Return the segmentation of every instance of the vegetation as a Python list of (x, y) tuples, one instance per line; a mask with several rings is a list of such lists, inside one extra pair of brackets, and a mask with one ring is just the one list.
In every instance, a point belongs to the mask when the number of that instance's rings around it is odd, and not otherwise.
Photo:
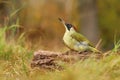
[[(0, 0), (0, 80), (119, 80), (120, 78), (120, 21), (120, 8), (119, 4), (120, 0), (94, 0), (97, 1), (95, 4), (93, 0), (37, 0), (36, 2), (33, 0)], [(95, 32), (98, 38), (98, 36), (96, 32), (100, 31), (101, 37), (103, 40), (103, 45), (104, 43), (103, 49), (109, 48), (113, 48), (109, 51), (102, 54), (109, 55), (107, 56), (106, 56), (101, 59), (90, 58), (83, 60), (85, 61), (82, 60), (73, 64), (64, 64), (62, 65), (66, 68), (64, 70), (58, 71), (60, 70), (50, 71), (36, 68), (32, 69), (30, 66), (30, 64), (32, 60), (34, 51), (41, 49), (47, 50), (58, 51), (66, 51), (66, 49), (62, 42), (62, 37), (64, 32), (64, 28), (60, 26), (63, 26), (57, 22), (57, 17), (61, 17), (63, 18), (68, 22), (72, 23), (80, 29), (83, 27), (86, 32), (90, 31), (91, 34), (91, 32)], [(99, 29), (99, 31), (93, 28), (89, 28), (89, 21), (92, 21), (93, 19), (93, 23), (97, 24), (99, 26), (93, 26)], [(88, 15), (89, 11), (93, 11), (91, 16), (90, 16), (88, 20), (87, 16), (83, 15), (84, 14)], [(82, 21), (85, 26), (80, 26)], [(81, 16), (84, 19), (80, 21)], [(94, 22), (93, 17), (95, 17), (95, 21)], [(86, 28), (86, 23), (88, 26), (88, 28)], [(89, 32), (87, 35), (91, 36), (90, 35)], [(94, 4), (96, 8), (93, 7)], [(114, 38), (115, 34), (116, 36), (114, 40)], [(89, 30), (92, 29), (92, 31)]]
[(6, 41), (5, 38), (5, 34), (7, 30), (11, 29), (13, 28), (3, 27), (5, 28), (0, 28), (0, 63), (0, 79), (3, 80), (119, 80), (120, 78), (120, 61), (119, 50), (118, 52), (120, 45), (118, 40), (118, 43), (115, 43), (115, 47), (110, 53), (109, 51), (109, 56), (105, 57), (102, 58), (104, 59), (97, 60), (93, 58), (89, 58), (83, 61), (76, 62), (75, 64), (66, 64), (65, 66), (65, 70), (61, 71), (55, 70), (57, 71), (47, 71), (40, 69), (31, 69), (30, 64), (30, 63), (32, 59), (33, 54), (33, 50), (29, 50), (24, 46), (23, 46), (22, 42), (20, 42), (24, 37), (21, 36), (21, 38), (17, 39), (17, 41), (10, 39), (12, 40)]
[[(27, 75), (29, 69), (29, 65), (31, 60), (32, 50), (29, 51), (29, 50), (24, 47), (23, 46), (22, 42), (21, 42), (23, 38), (22, 37), (21, 35), (18, 40), (16, 41), (18, 42), (15, 41), (13, 37), (8, 42), (6, 39), (6, 31), (8, 31), (8, 30), (13, 28), (14, 25), (10, 26), (9, 29), (6, 25), (4, 28), (0, 28), (0, 63), (1, 61), (0, 68), (0, 79), (3, 80), (11, 80), (15, 79), (16, 80), (18, 75), (20, 78), (20, 74), (22, 76)], [(25, 75), (22, 75), (23, 74)]]
[[(120, 26), (119, 28), (120, 22), (119, 23), (120, 19), (120, 9), (119, 5), (120, 1), (118, 0), (89, 0), (91, 1), (85, 0), (70, 0), (66, 1), (62, 0), (39, 0), (35, 2), (33, 1), (35, 0), (0, 0), (0, 26), (2, 26), (5, 22), (7, 17), (10, 17), (11, 19), (9, 23), (9, 24), (13, 24), (19, 18), (20, 25), (23, 25), (19, 28), (21, 28), (21, 32), (26, 32), (26, 36), (31, 43), (28, 44), (39, 44), (35, 42), (41, 41), (39, 42), (42, 43), (46, 43), (48, 44), (43, 44), (46, 46), (50, 49), (51, 47), (49, 46), (53, 45), (55, 45), (54, 46), (58, 44), (63, 47), (61, 40), (62, 37), (64, 32), (64, 28), (62, 26), (57, 20), (58, 17), (62, 17), (67, 22), (71, 23), (76, 26), (79, 30), (77, 30), (87, 34), (85, 36), (89, 38), (91, 34), (92, 35), (94, 36), (93, 38), (91, 41), (94, 43), (94, 40), (96, 43), (99, 39), (99, 37), (96, 41), (95, 36), (98, 37), (98, 36), (103, 39), (102, 45), (103, 49), (109, 48), (107, 49), (113, 48), (114, 38), (114, 34), (116, 34), (117, 32), (118, 37), (116, 38), (120, 39)], [(90, 13), (89, 14), (90, 17), (86, 16), (89, 15), (86, 13)], [(47, 41), (48, 40), (52, 43), (49, 43)], [(94, 25), (96, 26), (92, 27), (90, 27)], [(94, 19), (95, 17), (95, 21)]]

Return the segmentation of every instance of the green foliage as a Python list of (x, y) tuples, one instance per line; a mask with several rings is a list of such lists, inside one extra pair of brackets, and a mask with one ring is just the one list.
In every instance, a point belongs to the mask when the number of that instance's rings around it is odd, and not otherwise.
[[(32, 55), (33, 51), (32, 53), (32, 50), (29, 50), (22, 45), (24, 44), (22, 44), (24, 40), (23, 36), (25, 35), (23, 34), (16, 40), (15, 40), (13, 35), (12, 38), (10, 38), (8, 42), (6, 32), (11, 30), (15, 28), (13, 27), (18, 27), (15, 25), (11, 25), (13, 26), (6, 26), (2, 28), (0, 28), (0, 63), (1, 61), (0, 68), (0, 80), (9, 80), (18, 79), (19, 76), (19, 79), (22, 75), (22, 74), (26, 76), (28, 76), (29, 68), (30, 59)], [(9, 33), (9, 37), (11, 36)]]
[(114, 45), (113, 52), (116, 53), (120, 50), (120, 39), (117, 43), (115, 40)]
[[(0, 60), (2, 58), (8, 59), (8, 57), (9, 59), (11, 52), (12, 54), (11, 49), (10, 47), (8, 51), (8, 46), (10, 46), (6, 44), (5, 35), (5, 34), (7, 27), (3, 28), (1, 28), (0, 31), (0, 58), (1, 56)], [(9, 54), (8, 55), (8, 53), (9, 53)]]
[[(6, 38), (11, 36), (12, 35), (7, 36), (6, 33), (8, 31), (12, 30), (13, 32), (13, 28), (16, 27), (17, 27), (17, 25), (13, 25), (9, 27), (7, 26), (3, 27), (5, 28), (0, 28), (0, 59), (6, 59), (7, 60), (11, 58), (13, 56), (11, 56), (14, 52), (15, 54), (16, 49), (15, 51), (15, 48), (20, 48), (20, 46), (15, 44), (18, 44), (14, 42), (14, 36), (12, 36), (12, 40), (7, 41), (6, 39), (8, 39)], [(22, 40), (22, 39), (21, 38), (21, 40)], [(8, 46), (8, 44), (9, 44), (9, 45)]]

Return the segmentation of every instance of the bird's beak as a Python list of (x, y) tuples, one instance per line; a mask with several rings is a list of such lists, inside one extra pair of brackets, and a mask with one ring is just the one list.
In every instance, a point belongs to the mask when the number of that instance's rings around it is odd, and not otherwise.
[(62, 18), (58, 18), (58, 19), (65, 27), (65, 22)]
[(73, 28), (74, 30), (74, 26), (72, 24), (66, 23), (65, 22), (63, 19), (59, 18), (58, 18), (60, 22), (64, 25), (65, 29), (70, 31), (71, 28)]

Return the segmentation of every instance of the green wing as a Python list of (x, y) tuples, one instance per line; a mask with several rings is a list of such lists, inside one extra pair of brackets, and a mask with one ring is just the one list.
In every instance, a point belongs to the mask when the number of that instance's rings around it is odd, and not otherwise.
[(70, 36), (72, 37), (78, 41), (80, 42), (85, 41), (91, 46), (93, 47), (92, 43), (86, 38), (84, 36), (77, 32), (75, 32)]

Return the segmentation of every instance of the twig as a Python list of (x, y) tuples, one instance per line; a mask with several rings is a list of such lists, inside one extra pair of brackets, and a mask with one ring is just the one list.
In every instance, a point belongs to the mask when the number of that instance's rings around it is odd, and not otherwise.
[(102, 41), (102, 39), (100, 39), (96, 45), (95, 47), (97, 50), (100, 45)]

